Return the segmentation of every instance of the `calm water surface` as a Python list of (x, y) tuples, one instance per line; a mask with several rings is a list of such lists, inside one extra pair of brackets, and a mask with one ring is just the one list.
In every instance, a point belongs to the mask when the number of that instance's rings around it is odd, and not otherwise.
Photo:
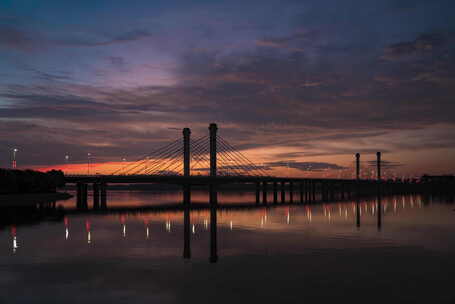
[[(293, 205), (217, 211), (217, 249), (211, 243), (210, 210), (192, 210), (189, 215), (186, 255), (191, 255), (191, 259), (184, 259), (184, 211), (112, 213), (78, 213), (74, 210), (75, 199), (57, 203), (65, 208), (67, 212), (64, 218), (43, 220), (31, 225), (2, 226), (0, 233), (0, 303), (335, 303), (455, 303), (455, 207), (453, 199), (415, 196), (382, 197), (380, 226), (378, 223), (378, 205), (376, 200), (362, 200), (357, 208), (355, 201), (315, 205)], [(180, 200), (181, 194), (176, 192), (134, 192), (110, 191), (108, 199), (108, 208), (174, 203)], [(248, 193), (220, 194), (219, 202), (232, 204), (254, 202), (254, 194)], [(196, 202), (207, 202), (207, 194), (195, 193), (191, 198)], [(217, 263), (209, 263), (215, 249), (219, 258)], [(359, 227), (356, 211), (361, 214)]]

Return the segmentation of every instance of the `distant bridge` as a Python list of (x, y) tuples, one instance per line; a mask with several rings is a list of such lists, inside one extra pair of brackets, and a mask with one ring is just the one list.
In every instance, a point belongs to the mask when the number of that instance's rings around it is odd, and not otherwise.
[[(93, 185), (93, 200), (94, 208), (106, 206), (106, 199), (107, 185), (115, 183), (145, 183), (174, 184), (183, 186), (183, 201), (185, 205), (191, 204), (191, 187), (205, 185), (209, 187), (209, 204), (217, 206), (217, 186), (224, 184), (254, 184), (256, 189), (256, 202), (260, 204), (262, 191), (262, 203), (267, 204), (269, 186), (273, 194), (273, 203), (294, 202), (294, 195), (298, 194), (300, 203), (349, 198), (360, 190), (365, 193), (371, 193), (376, 190), (378, 184), (386, 184), (388, 189), (395, 191), (402, 189), (402, 183), (386, 182), (381, 181), (381, 160), (379, 151), (377, 162), (378, 181), (359, 179), (359, 154), (357, 154), (356, 168), (357, 179), (335, 179), (276, 177), (268, 175), (268, 168), (256, 165), (221, 137), (217, 136), (217, 124), (209, 124), (209, 136), (203, 136), (191, 142), (190, 137), (191, 132), (189, 128), (183, 128), (183, 138), (172, 142), (154, 151), (135, 162), (128, 164), (109, 175), (65, 175), (65, 182), (77, 184), (77, 205), (82, 208), (87, 208), (87, 201), (88, 183)], [(280, 200), (278, 196), (280, 191)]]

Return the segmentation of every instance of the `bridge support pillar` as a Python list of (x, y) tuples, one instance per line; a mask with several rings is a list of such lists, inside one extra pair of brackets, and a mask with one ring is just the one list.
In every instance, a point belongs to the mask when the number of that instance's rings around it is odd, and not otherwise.
[(82, 183), (82, 203), (81, 207), (84, 209), (88, 209), (88, 185), (86, 183)]
[(380, 181), (381, 179), (381, 152), (377, 152), (377, 180)]
[(326, 181), (323, 181), (321, 184), (322, 201), (326, 202), (328, 200), (327, 189), (327, 185)]
[(308, 193), (308, 185), (307, 180), (304, 180), (303, 183), (304, 198), (304, 202), (307, 203), (308, 201), (307, 195)]
[(93, 207), (94, 209), (98, 209), (99, 207), (100, 198), (99, 183), (95, 182), (94, 184), (93, 182)]
[(309, 203), (310, 199), (309, 197), (310, 191), (310, 184), (309, 180), (305, 180), (305, 199), (306, 203)]
[(100, 186), (100, 192), (101, 204), (101, 208), (106, 209), (107, 207), (107, 184), (103, 182), (101, 182), (99, 186)]
[(76, 198), (76, 206), (78, 209), (81, 208), (82, 202), (82, 183), (77, 183), (76, 186), (77, 191)]
[(259, 204), (260, 202), (260, 184), (258, 181), (256, 184), (256, 204)]
[(209, 202), (210, 206), (216, 206), (217, 204), (217, 193), (216, 184), (213, 184), (213, 183), (209, 185)]
[(360, 154), (358, 153), (357, 152), (355, 156), (356, 158), (356, 180), (359, 180), (360, 178)]
[(191, 203), (191, 188), (190, 184), (184, 184), (183, 187), (183, 201), (184, 205), (190, 205)]
[(293, 203), (293, 193), (294, 195), (293, 183), (291, 180), (289, 183), (289, 199), (290, 203)]
[(304, 202), (304, 187), (303, 182), (300, 182), (299, 185), (300, 199), (300, 203), (303, 204)]
[(263, 183), (263, 204), (267, 204), (267, 183), (265, 180)]
[(335, 190), (336, 192), (335, 183), (332, 181), (331, 181), (328, 183), (329, 187), (329, 198), (331, 201), (335, 200)]
[(316, 200), (316, 183), (317, 182), (313, 181), (311, 183), (311, 191), (312, 191), (311, 195), (312, 197), (311, 199), (314, 203)]
[(340, 184), (340, 188), (341, 200), (344, 200), (345, 199), (345, 195), (346, 189), (345, 184), (344, 182)]
[(273, 202), (275, 205), (278, 201), (277, 188), (277, 183), (275, 180), (273, 183)]
[(283, 180), (281, 183), (281, 203), (283, 203), (284, 205), (285, 201), (285, 183)]

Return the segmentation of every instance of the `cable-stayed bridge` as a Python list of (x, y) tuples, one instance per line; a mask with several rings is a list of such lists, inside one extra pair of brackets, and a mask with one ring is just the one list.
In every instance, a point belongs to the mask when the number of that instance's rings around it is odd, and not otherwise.
[[(184, 137), (157, 149), (151, 153), (134, 162), (115, 170), (111, 175), (140, 175), (163, 176), (185, 176), (192, 175), (199, 176), (210, 175), (211, 154), (210, 152), (214, 147), (210, 147), (209, 142), (209, 136), (203, 136), (194, 140), (190, 140), (190, 129), (184, 129), (183, 132)], [(262, 166), (257, 166), (245, 156), (220, 136), (216, 136), (216, 141), (216, 176), (268, 176), (267, 169)], [(188, 164), (185, 163), (188, 152), (189, 155)], [(184, 171), (189, 167), (189, 172)], [(185, 150), (188, 144), (188, 151)]]
[(181, 185), (183, 189), (183, 202), (189, 204), (191, 200), (191, 187), (195, 185), (206, 185), (209, 189), (210, 204), (217, 204), (217, 187), (222, 184), (254, 184), (256, 189), (256, 202), (260, 203), (262, 194), (262, 202), (267, 203), (268, 191), (273, 191), (273, 203), (293, 201), (297, 191), (301, 203), (319, 200), (332, 200), (336, 198), (343, 199), (361, 191), (366, 193), (376, 190), (378, 184), (385, 184), (390, 191), (404, 188), (397, 183), (381, 181), (381, 168), (380, 153), (378, 152), (377, 170), (378, 180), (359, 180), (359, 155), (357, 155), (357, 179), (326, 179), (283, 177), (276, 177), (269, 175), (267, 167), (256, 165), (227, 141), (217, 134), (218, 128), (216, 124), (210, 124), (208, 135), (191, 140), (191, 132), (189, 128), (183, 129), (183, 137), (157, 149), (137, 160), (122, 167), (107, 175), (89, 175), (65, 176), (65, 182), (77, 184), (77, 197), (78, 205), (87, 206), (87, 184), (93, 184), (94, 207), (106, 205), (106, 193), (108, 184), (121, 183), (156, 183)]

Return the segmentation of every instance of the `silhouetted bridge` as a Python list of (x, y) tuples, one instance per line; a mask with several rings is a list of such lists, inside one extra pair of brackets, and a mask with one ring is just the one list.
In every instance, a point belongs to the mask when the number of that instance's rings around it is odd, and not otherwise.
[(276, 177), (268, 175), (268, 168), (256, 165), (222, 138), (217, 135), (217, 124), (209, 124), (209, 136), (203, 136), (191, 142), (190, 137), (191, 131), (187, 128), (183, 129), (183, 139), (175, 141), (154, 151), (135, 162), (128, 164), (109, 175), (83, 175), (65, 176), (66, 183), (72, 183), (77, 185), (77, 201), (78, 207), (87, 208), (87, 200), (88, 184), (92, 184), (94, 208), (106, 207), (107, 184), (142, 184), (147, 183), (180, 185), (183, 189), (183, 203), (188, 206), (191, 202), (191, 186), (207, 186), (209, 190), (209, 204), (217, 206), (217, 189), (220, 185), (229, 184), (254, 184), (256, 191), (256, 203), (267, 203), (269, 191), (273, 192), (273, 203), (282, 203), (298, 201), (304, 203), (350, 198), (356, 193), (371, 194), (378, 190), (378, 185), (382, 185), (390, 192), (399, 192), (404, 189), (404, 184), (381, 180), (381, 166), (380, 153), (378, 152), (377, 166), (378, 180), (359, 180), (359, 154), (357, 154), (357, 179), (329, 179), (307, 178)]

